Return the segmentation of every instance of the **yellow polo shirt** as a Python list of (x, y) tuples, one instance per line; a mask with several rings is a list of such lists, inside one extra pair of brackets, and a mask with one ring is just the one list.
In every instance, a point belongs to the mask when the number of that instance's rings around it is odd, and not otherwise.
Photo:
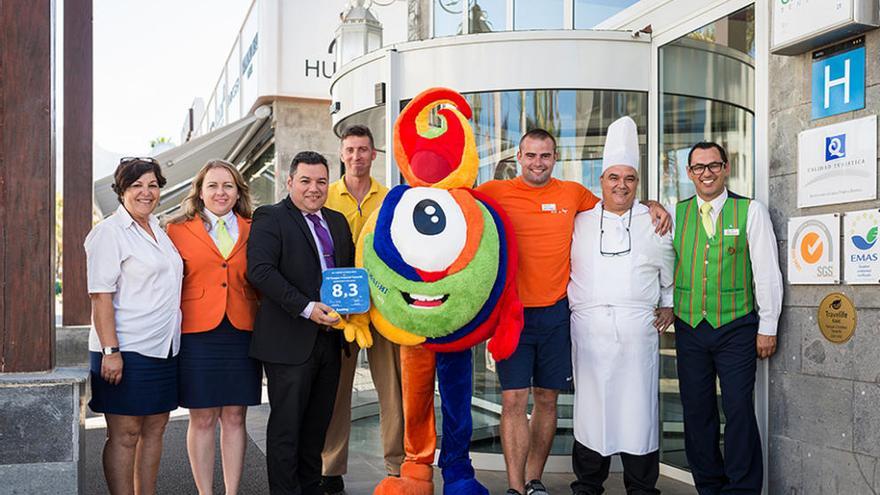
[(371, 184), (368, 192), (359, 204), (346, 188), (343, 177), (329, 185), (328, 196), (325, 206), (341, 213), (346, 217), (352, 233), (354, 242), (356, 242), (366, 221), (374, 211), (379, 209), (387, 193), (388, 189), (371, 177)]

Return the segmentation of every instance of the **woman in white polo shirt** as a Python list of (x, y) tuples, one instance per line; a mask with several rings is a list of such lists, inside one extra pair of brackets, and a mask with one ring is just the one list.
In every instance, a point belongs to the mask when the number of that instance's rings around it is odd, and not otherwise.
[(151, 158), (123, 158), (115, 172), (113, 188), (121, 204), (112, 215), (94, 227), (85, 240), (88, 286), (92, 303), (93, 323), (89, 341), (92, 397), (89, 405), (92, 410), (104, 414), (107, 422), (107, 435), (103, 455), (104, 472), (111, 493), (155, 493), (163, 435), (170, 411), (177, 407), (177, 356), (180, 340), (180, 300), (183, 265), (178, 252), (152, 213), (159, 203), (159, 190), (166, 182), (158, 162)]

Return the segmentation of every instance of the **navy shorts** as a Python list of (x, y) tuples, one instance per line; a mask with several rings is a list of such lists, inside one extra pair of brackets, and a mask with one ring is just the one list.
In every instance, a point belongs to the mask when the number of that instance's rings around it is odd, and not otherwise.
[(570, 323), (570, 312), (567, 297), (550, 306), (524, 309), (524, 325), (518, 346), (510, 358), (496, 362), (497, 372), (502, 390), (509, 390), (536, 387), (564, 391), (572, 390), (572, 373)]

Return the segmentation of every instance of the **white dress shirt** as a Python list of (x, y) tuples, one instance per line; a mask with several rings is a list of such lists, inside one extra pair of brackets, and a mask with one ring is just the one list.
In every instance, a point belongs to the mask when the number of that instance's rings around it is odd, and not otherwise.
[[(777, 335), (778, 320), (781, 313), (783, 294), (783, 283), (778, 258), (778, 246), (769, 213), (766, 207), (756, 200), (750, 200), (746, 226), (746, 232), (755, 291), (755, 301), (758, 309), (759, 323), (758, 334), (773, 336)], [(712, 206), (710, 213), (712, 221), (716, 223), (728, 195), (726, 187), (721, 194), (710, 202)], [(698, 208), (707, 202), (697, 196)], [(675, 221), (676, 208), (672, 208), (673, 221)]]
[[(89, 293), (112, 293), (115, 324), (120, 350), (157, 358), (167, 358), (170, 350), (175, 356), (179, 349), (181, 320), (180, 301), (183, 272), (183, 263), (169, 236), (160, 228), (157, 218), (151, 214), (149, 221), (155, 239), (136, 223), (121, 204), (114, 214), (95, 226), (86, 237), (84, 244), (87, 260), (87, 281)], [(93, 325), (89, 338), (89, 351), (100, 352), (102, 347)]]
[[(321, 266), (322, 272), (328, 268), (325, 259), (321, 242), (315, 230), (313, 222), (308, 218), (309, 212), (300, 210), (301, 213), (305, 221), (309, 228), (319, 254), (318, 258)], [(308, 302), (308, 304), (300, 314), (304, 318), (309, 319), (314, 308), (315, 302)], [(322, 224), (327, 231), (329, 236), (330, 231), (329, 227), (320, 210), (319, 210), (313, 214), (318, 216)]]
[(231, 209), (226, 215), (219, 217), (206, 208), (203, 210), (205, 215), (210, 220), (204, 224), (207, 231), (219, 250), (219, 242), (217, 236), (217, 228), (219, 220), (223, 218), (227, 231), (232, 239), (234, 245), (238, 242), (239, 232), (237, 221), (237, 217)]

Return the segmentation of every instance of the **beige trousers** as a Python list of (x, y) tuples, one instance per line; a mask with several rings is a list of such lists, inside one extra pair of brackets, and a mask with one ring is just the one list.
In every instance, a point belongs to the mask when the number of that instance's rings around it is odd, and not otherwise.
[[(378, 395), (380, 415), (380, 429), (386, 472), (392, 475), (399, 475), (401, 464), (404, 458), (403, 435), (404, 426), (401, 391), (400, 348), (373, 329), (372, 335), (374, 340), (372, 347), (366, 350), (372, 379)], [(323, 468), (321, 473), (325, 476), (340, 476), (346, 474), (351, 426), (351, 403), (352, 389), (359, 348), (353, 342), (350, 346), (350, 356), (346, 357), (343, 349), (339, 382), (333, 414), (327, 433), (322, 454)]]

